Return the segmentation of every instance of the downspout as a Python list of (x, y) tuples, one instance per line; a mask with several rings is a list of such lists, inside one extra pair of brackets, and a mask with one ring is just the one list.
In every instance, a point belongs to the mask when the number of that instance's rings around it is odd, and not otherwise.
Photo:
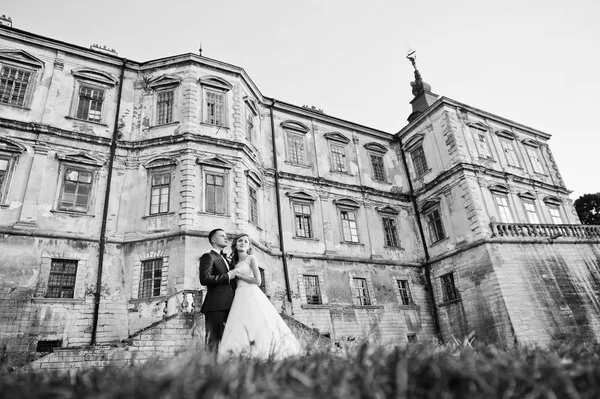
[(276, 199), (277, 209), (277, 215), (279, 238), (279, 243), (282, 255), (283, 266), (287, 299), (291, 305), (292, 301), (290, 284), (287, 261), (287, 255), (285, 250), (283, 232), (281, 209), (281, 202), (279, 184), (277, 152), (273, 110), (276, 101), (271, 98), (270, 113), (271, 130), (272, 136), (273, 160), (275, 173), (274, 176)]
[(106, 243), (106, 234), (110, 195), (114, 161), (117, 147), (117, 142), (119, 130), (118, 124), (119, 120), (120, 108), (123, 89), (124, 76), (127, 59), (123, 58), (122, 63), (117, 102), (112, 139), (110, 149), (108, 165), (108, 171), (105, 194), (100, 235), (97, 280), (96, 289), (94, 295), (94, 308), (91, 341), (92, 346), (96, 344), (97, 327), (99, 316), (99, 308), (100, 302), (104, 255)]
[(422, 225), (420, 213), (417, 204), (411, 177), (409, 174), (409, 170), (401, 139), (399, 139), (400, 154), (402, 159), (403, 164), (407, 174), (407, 179), (409, 187), (410, 196), (415, 213), (415, 217), (422, 243), (425, 256), (425, 274), (427, 287), (432, 305), (434, 323), (437, 337), (441, 342), (440, 335), (440, 329), (437, 310), (431, 277), (431, 270), (430, 257), (426, 243), (424, 230)]

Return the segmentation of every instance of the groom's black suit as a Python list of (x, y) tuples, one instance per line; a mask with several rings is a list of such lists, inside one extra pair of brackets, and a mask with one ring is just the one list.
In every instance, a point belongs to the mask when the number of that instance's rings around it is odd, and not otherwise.
[(230, 270), (228, 265), (222, 256), (213, 250), (202, 255), (200, 259), (200, 283), (207, 287), (207, 293), (200, 311), (205, 314), (206, 344), (210, 350), (216, 351), (223, 334), (224, 327), (233, 300), (235, 287), (234, 281), (229, 279), (228, 272)]

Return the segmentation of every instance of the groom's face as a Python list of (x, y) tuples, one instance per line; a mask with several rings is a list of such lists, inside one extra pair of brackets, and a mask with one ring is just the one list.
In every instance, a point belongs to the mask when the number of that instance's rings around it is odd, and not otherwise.
[(217, 246), (222, 249), (226, 247), (228, 245), (228, 241), (227, 234), (223, 231), (217, 231), (213, 236), (212, 240), (214, 245)]

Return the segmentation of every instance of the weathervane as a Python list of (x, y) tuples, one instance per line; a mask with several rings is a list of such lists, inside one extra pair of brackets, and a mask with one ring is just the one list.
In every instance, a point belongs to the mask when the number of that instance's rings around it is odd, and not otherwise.
[(416, 65), (416, 50), (410, 48), (407, 52), (406, 58), (410, 61), (414, 68), (415, 81), (411, 83), (412, 90), (412, 94), (415, 96), (422, 91), (431, 91), (431, 86), (425, 82), (423, 82), (421, 75)]

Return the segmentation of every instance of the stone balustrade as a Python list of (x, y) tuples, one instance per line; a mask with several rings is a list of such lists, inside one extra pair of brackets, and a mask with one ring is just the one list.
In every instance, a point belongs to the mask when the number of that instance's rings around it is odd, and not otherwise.
[(203, 296), (203, 291), (189, 290), (183, 290), (167, 297), (164, 301), (164, 307), (163, 309), (164, 317), (168, 317), (180, 313), (196, 313), (200, 312)]
[(563, 224), (542, 224), (520, 223), (508, 223), (492, 222), (490, 225), (493, 237), (524, 238), (543, 238), (556, 239), (561, 237), (579, 240), (600, 240), (600, 225), (585, 225)]

